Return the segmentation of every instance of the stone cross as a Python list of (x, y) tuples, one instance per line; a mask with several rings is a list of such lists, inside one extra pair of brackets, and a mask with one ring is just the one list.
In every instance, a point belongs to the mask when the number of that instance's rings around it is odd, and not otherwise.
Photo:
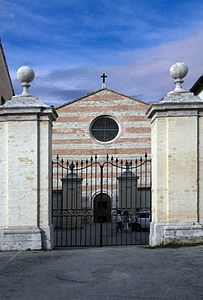
[(106, 80), (107, 76), (104, 72), (101, 76), (102, 80), (102, 88), (106, 88)]

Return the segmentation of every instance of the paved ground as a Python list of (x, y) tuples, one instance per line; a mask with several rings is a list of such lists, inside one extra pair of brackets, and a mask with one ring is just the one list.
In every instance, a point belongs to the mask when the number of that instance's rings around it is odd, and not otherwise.
[(31, 299), (57, 299), (76, 300), (81, 299), (85, 300), (124, 299), (158, 299), (199, 300), (203, 299), (203, 246), (173, 249), (149, 249), (137, 246), (124, 246), (117, 247), (74, 249), (45, 252), (33, 251), (0, 253), (0, 299), (28, 300)]

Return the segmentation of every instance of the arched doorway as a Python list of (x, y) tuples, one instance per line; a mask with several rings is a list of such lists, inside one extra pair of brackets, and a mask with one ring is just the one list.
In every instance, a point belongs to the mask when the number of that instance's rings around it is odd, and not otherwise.
[(111, 222), (111, 213), (112, 203), (111, 198), (108, 194), (104, 193), (96, 195), (94, 199), (94, 221), (95, 223), (100, 222)]

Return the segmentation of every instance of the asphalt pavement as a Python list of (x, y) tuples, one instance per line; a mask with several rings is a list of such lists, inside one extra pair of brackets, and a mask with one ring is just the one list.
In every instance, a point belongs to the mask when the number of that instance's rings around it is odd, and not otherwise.
[(0, 299), (28, 300), (36, 299), (40, 299), (93, 300), (118, 299), (120, 300), (128, 299), (158, 299), (199, 300), (203, 299), (203, 246), (174, 248), (159, 248), (153, 249), (141, 246), (116, 246), (118, 247), (87, 248), (47, 251), (0, 252)]

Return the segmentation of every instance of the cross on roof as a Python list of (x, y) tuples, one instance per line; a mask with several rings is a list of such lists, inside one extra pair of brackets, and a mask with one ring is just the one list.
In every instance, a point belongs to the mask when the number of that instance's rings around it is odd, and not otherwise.
[(106, 80), (107, 76), (104, 72), (101, 76), (102, 80), (102, 87), (104, 87), (105, 89), (106, 85)]

